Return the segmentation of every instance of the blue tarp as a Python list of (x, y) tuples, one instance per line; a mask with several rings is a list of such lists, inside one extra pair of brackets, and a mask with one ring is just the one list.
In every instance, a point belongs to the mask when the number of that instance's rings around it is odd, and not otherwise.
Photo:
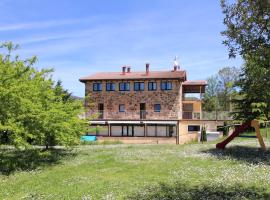
[(81, 136), (81, 141), (96, 141), (97, 140), (96, 136)]

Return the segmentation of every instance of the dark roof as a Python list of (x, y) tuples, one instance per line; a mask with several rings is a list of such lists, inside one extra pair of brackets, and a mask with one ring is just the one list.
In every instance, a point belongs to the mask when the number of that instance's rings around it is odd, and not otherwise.
[(203, 80), (198, 80), (200, 81), (187, 81), (183, 82), (183, 92), (186, 93), (201, 93), (199, 92), (205, 93), (205, 88), (207, 84), (207, 81)]
[(120, 72), (106, 72), (96, 73), (89, 76), (80, 78), (79, 80), (82, 82), (84, 82), (94, 80), (129, 80), (148, 79), (179, 79), (185, 81), (186, 79), (186, 71), (150, 71), (147, 75), (145, 71), (143, 72), (127, 72), (124, 74)]

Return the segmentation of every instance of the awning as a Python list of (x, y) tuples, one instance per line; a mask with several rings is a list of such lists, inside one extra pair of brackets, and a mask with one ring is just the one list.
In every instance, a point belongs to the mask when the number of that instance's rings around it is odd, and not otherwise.
[(108, 121), (109, 124), (141, 124), (141, 121)]
[(176, 125), (177, 123), (177, 121), (144, 121), (145, 124), (169, 124)]
[(90, 124), (158, 124), (167, 125), (165, 124), (176, 125), (177, 123), (177, 121), (89, 121)]
[(104, 121), (89, 121), (90, 124), (106, 124), (106, 122)]

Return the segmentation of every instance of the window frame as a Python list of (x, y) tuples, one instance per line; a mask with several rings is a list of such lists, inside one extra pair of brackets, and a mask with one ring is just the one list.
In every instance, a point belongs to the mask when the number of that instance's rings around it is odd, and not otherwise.
[[(160, 88), (161, 86), (161, 90), (172, 90), (173, 86), (172, 85), (172, 81), (162, 81), (161, 84)], [(163, 84), (165, 84), (165, 88), (164, 89)], [(170, 86), (170, 87), (167, 86), (171, 85)]]
[[(94, 82), (93, 85), (93, 91), (98, 92), (102, 91), (102, 82)], [(96, 90), (95, 88), (96, 85)], [(100, 86), (100, 87), (99, 88), (99, 86)]]
[[(160, 114), (161, 110), (161, 104), (160, 103), (158, 104), (154, 104), (154, 112), (159, 112)], [(156, 106), (159, 106), (159, 109), (156, 109)]]
[[(121, 82), (119, 83), (119, 91), (130, 91), (130, 82)], [(123, 90), (121, 89), (121, 84), (124, 84), (124, 89)], [(128, 85), (128, 87), (127, 86)], [(128, 88), (128, 89), (127, 88)]]
[[(153, 81), (149, 81), (151, 82), (148, 82), (148, 91), (156, 91), (157, 89), (157, 82)], [(153, 86), (155, 85), (155, 89), (153, 89), (154, 87)], [(150, 85), (152, 88), (152, 89), (150, 89)]]
[[(134, 82), (134, 91), (143, 91), (145, 90), (145, 83), (143, 82)], [(140, 85), (139, 86), (138, 90), (136, 88), (136, 84)], [(142, 86), (143, 84), (143, 88)]]
[[(199, 132), (201, 129), (200, 125), (188, 125), (188, 132)], [(190, 130), (189, 127), (199, 127), (199, 129), (197, 130)]]
[[(119, 104), (119, 112), (124, 113), (122, 112), (126, 112), (125, 105), (126, 104)], [(123, 105), (124, 110), (121, 110), (121, 108)]]
[[(106, 91), (115, 91), (115, 83), (111, 82), (107, 82), (106, 85)], [(109, 88), (108, 90), (108, 86), (109, 84)]]

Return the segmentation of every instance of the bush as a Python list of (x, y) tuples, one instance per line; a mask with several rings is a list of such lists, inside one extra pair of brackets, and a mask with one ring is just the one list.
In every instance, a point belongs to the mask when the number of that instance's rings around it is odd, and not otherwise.
[(201, 136), (200, 141), (202, 142), (207, 141), (207, 137), (206, 128), (205, 126), (202, 126), (201, 132)]

